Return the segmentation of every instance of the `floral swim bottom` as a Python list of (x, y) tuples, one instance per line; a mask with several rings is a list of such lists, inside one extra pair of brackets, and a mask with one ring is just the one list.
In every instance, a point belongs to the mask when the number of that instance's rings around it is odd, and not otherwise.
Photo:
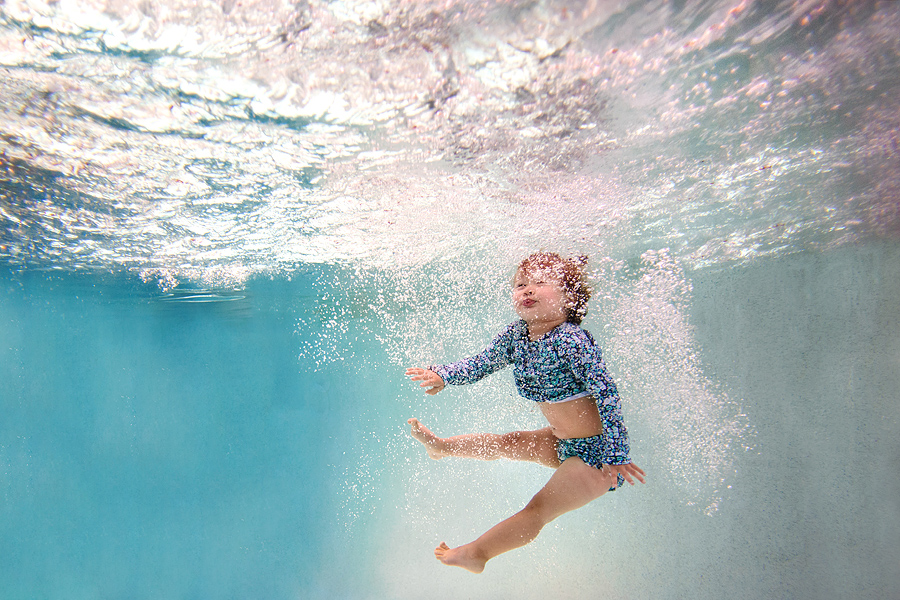
[[(604, 441), (603, 434), (586, 438), (558, 439), (556, 445), (557, 457), (562, 462), (571, 457), (576, 456), (586, 464), (600, 470), (604, 464), (612, 464), (609, 459), (617, 455), (628, 456), (627, 440), (624, 443), (625, 447), (611, 453), (607, 447), (610, 441)], [(616, 487), (611, 487), (609, 491), (613, 491), (624, 484), (624, 476), (619, 472)]]

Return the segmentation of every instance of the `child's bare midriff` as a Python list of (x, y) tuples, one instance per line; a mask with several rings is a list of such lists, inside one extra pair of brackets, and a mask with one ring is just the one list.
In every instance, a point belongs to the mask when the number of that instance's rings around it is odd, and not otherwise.
[(542, 413), (550, 425), (553, 435), (560, 439), (583, 438), (590, 437), (602, 434), (603, 430), (602, 422), (594, 397), (588, 396), (565, 402), (543, 402), (539, 403)]

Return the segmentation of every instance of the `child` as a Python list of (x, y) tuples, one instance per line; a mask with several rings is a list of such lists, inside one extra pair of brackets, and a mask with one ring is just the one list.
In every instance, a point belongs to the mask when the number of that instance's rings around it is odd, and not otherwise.
[(452, 456), (492, 460), (499, 458), (533, 461), (556, 469), (548, 482), (521, 511), (495, 526), (473, 542), (452, 549), (443, 541), (435, 550), (436, 557), (445, 564), (459, 566), (475, 573), (482, 572), (488, 559), (531, 542), (545, 525), (559, 516), (584, 505), (622, 485), (625, 480), (634, 486), (633, 477), (644, 483), (644, 472), (630, 461), (628, 439), (616, 386), (607, 372), (601, 353), (590, 334), (580, 327), (590, 296), (584, 273), (585, 258), (571, 261), (553, 253), (538, 252), (523, 260), (515, 275), (512, 296), (514, 307), (521, 320), (506, 327), (481, 354), (452, 364), (407, 369), (406, 373), (432, 396), (449, 384), (472, 383), (512, 363), (519, 394), (538, 403), (550, 426), (540, 430), (495, 434), (472, 434), (440, 439), (414, 418), (410, 419), (412, 437), (423, 444), (432, 459)]

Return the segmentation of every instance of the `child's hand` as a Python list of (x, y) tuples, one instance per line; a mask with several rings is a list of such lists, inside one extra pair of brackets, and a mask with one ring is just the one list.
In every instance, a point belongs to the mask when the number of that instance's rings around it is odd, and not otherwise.
[(634, 485), (633, 477), (637, 479), (643, 484), (644, 482), (644, 471), (636, 465), (632, 463), (616, 465), (604, 465), (604, 470), (607, 470), (615, 475), (621, 474), (629, 484)]
[(429, 388), (424, 391), (430, 395), (435, 395), (445, 388), (445, 383), (441, 377), (436, 373), (430, 370), (419, 368), (408, 368), (405, 373), (408, 376), (410, 376), (412, 381), (421, 381), (420, 387)]

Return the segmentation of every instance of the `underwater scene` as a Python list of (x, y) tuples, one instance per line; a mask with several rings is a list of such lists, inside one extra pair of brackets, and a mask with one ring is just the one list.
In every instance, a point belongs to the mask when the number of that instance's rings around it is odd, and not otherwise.
[[(317, 1), (313, 0), (5, 0), (0, 7), (0, 599), (511, 599), (549, 597), (661, 599), (900, 598), (900, 27), (900, 2), (856, 0)], [(583, 325), (595, 337), (619, 391), (633, 459), (646, 473), (646, 484), (627, 485), (555, 520), (530, 544), (493, 558), (479, 576), (434, 560), (437, 544), (463, 545), (523, 507), (554, 472), (533, 462), (432, 459), (410, 435), (409, 417), (442, 435), (539, 429), (547, 424), (535, 403), (518, 396), (511, 369), (431, 397), (404, 375), (405, 368), (447, 363), (475, 354), (515, 317), (510, 284), (520, 260), (538, 250), (585, 256), (593, 295)]]

